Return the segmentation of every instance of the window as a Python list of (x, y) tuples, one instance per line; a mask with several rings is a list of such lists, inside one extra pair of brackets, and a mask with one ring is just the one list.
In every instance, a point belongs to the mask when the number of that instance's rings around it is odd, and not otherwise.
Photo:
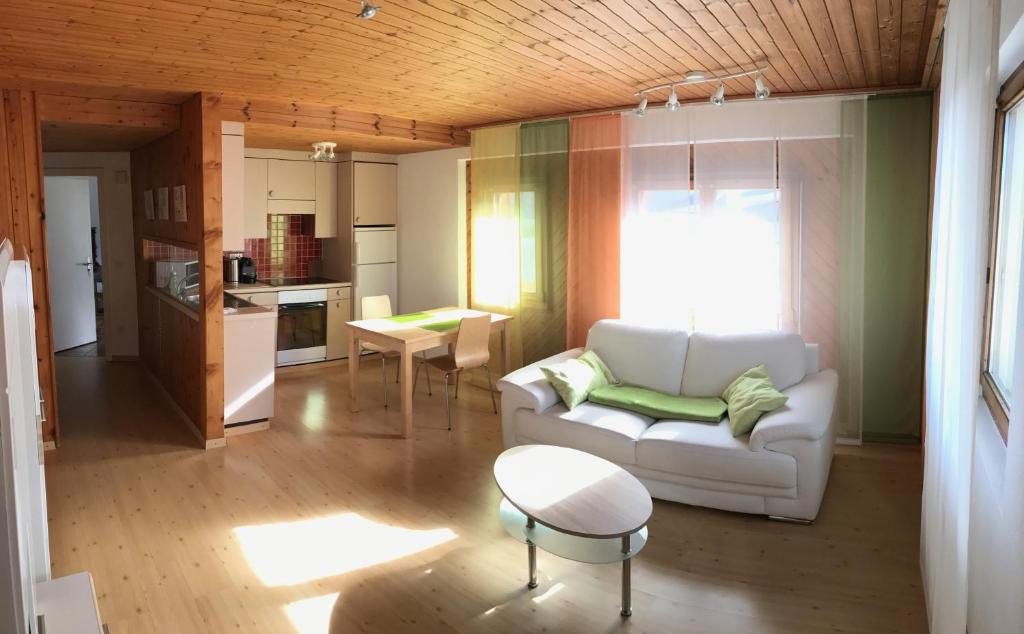
[(987, 331), (982, 378), (983, 395), (1005, 440), (1012, 392), (1020, 285), (1022, 280), (1022, 259), (1024, 243), (1024, 107), (1018, 104), (1003, 109), (998, 120), (998, 129), (1001, 135), (1000, 148), (994, 168), (995, 180), (993, 203), (992, 240), (988, 278), (989, 282), (986, 318)]

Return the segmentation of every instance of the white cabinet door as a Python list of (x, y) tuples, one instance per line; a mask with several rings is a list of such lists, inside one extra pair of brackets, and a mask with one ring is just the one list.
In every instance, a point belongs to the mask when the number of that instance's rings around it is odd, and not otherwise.
[(394, 228), (380, 229), (355, 229), (354, 234), (354, 258), (353, 263), (357, 265), (393, 262), (397, 262), (397, 232)]
[(314, 162), (310, 161), (275, 159), (268, 159), (268, 186), (267, 197), (271, 200), (297, 200), (314, 201), (316, 196), (316, 183)]
[[(327, 360), (347, 358), (348, 354), (347, 341), (347, 322), (351, 320), (351, 300), (347, 297), (343, 299), (328, 300), (327, 307), (327, 331), (326, 336)], [(335, 289), (329, 289), (329, 294)]]
[(397, 165), (378, 163), (358, 163), (354, 163), (354, 226), (365, 226), (395, 225), (397, 220)]
[(333, 238), (337, 236), (338, 218), (338, 168), (337, 163), (321, 162), (315, 163), (316, 186), (315, 216), (315, 238)]
[(245, 170), (244, 145), (244, 137), (240, 135), (222, 134), (222, 198), (223, 220), (223, 251), (244, 251), (245, 228), (245, 202), (246, 195), (244, 174)]
[(363, 297), (382, 295), (389, 295), (392, 307), (397, 307), (397, 264), (392, 263), (358, 265), (353, 268), (354, 276), (354, 307), (355, 319), (361, 319), (361, 303)]
[(267, 219), (268, 209), (267, 191), (268, 175), (268, 160), (260, 158), (244, 158), (244, 183), (245, 191), (244, 206), (244, 237), (249, 238), (268, 238), (268, 223)]

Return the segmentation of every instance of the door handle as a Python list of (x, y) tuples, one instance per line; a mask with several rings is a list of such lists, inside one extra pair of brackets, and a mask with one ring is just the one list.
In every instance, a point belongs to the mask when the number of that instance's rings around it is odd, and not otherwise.
[(84, 262), (80, 262), (76, 263), (77, 265), (86, 267), (88, 272), (91, 272), (93, 266), (91, 256), (86, 258), (88, 259)]

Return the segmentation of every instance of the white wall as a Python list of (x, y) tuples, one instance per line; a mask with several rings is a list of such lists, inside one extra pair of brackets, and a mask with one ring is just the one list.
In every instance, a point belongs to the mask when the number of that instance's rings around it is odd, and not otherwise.
[(464, 161), (470, 157), (470, 148), (449, 149), (398, 156), (398, 239), (399, 243), (398, 270), (398, 311), (409, 312), (435, 307), (460, 305), (464, 300), (465, 256), (464, 202), (460, 181), (464, 176)]
[(103, 255), (104, 319), (104, 345), (107, 358), (138, 357), (138, 338), (135, 263), (130, 170), (130, 154), (126, 152), (86, 152), (54, 153), (44, 153), (44, 169), (47, 175), (95, 175), (99, 177), (101, 251)]

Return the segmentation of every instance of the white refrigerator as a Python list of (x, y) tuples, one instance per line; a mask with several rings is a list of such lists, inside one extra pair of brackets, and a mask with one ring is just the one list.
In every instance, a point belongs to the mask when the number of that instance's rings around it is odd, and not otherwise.
[(354, 233), (353, 268), (354, 319), (362, 319), (361, 309), (362, 297), (366, 296), (389, 295), (393, 310), (397, 310), (397, 230), (393, 227), (376, 227), (372, 228), (355, 228)]

